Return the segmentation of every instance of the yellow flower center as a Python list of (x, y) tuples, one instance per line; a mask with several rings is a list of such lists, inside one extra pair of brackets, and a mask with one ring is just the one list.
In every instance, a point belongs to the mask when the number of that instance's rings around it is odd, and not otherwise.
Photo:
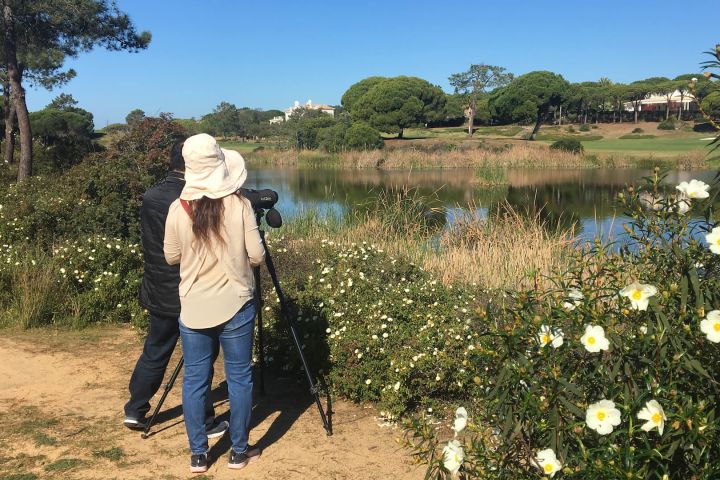
[(713, 325), (713, 328), (715, 332), (720, 332), (720, 322), (718, 322)]
[(598, 411), (596, 417), (597, 415), (598, 420), (602, 421), (605, 419), (606, 415), (607, 414), (603, 411)]
[[(543, 334), (541, 338), (543, 344), (547, 344), (550, 343), (550, 336), (547, 334)], [(719, 324), (715, 326), (720, 326), (720, 324)]]
[(662, 419), (662, 415), (660, 413), (656, 412), (656, 413), (652, 415), (651, 419), (655, 424), (659, 424), (660, 423)]
[(635, 300), (641, 300), (642, 298), (642, 292), (639, 290), (634, 290), (632, 293), (632, 298)]
[(718, 237), (718, 240), (716, 242), (717, 245), (720, 245), (720, 237)]
[(594, 336), (590, 336), (592, 337), (588, 337), (587, 342), (588, 344), (593, 345), (596, 343), (596, 340)]
[(546, 463), (543, 468), (544, 468), (545, 473), (550, 473), (554, 470), (554, 466), (552, 464), (548, 463)]

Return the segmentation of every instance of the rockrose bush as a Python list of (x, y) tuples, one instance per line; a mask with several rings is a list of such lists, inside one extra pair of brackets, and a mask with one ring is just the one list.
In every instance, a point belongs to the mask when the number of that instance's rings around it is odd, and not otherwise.
[(138, 244), (115, 238), (92, 235), (80, 239), (57, 242), (49, 251), (23, 244), (0, 244), (0, 283), (3, 293), (0, 297), (0, 308), (3, 312), (0, 323), (17, 324), (26, 328), (47, 325), (82, 327), (98, 323), (130, 322), (144, 328), (145, 313), (138, 303), (138, 292), (142, 271), (142, 255)]
[(500, 479), (555, 477), (582, 479), (720, 479), (720, 420), (718, 416), (720, 388), (720, 227), (714, 227), (708, 211), (705, 222), (691, 219), (691, 214), (705, 211), (717, 193), (700, 181), (682, 182), (673, 192), (663, 188), (658, 171), (645, 184), (620, 195), (620, 201), (630, 219), (622, 248), (594, 246), (578, 251), (573, 268), (554, 277), (556, 289), (512, 292), (506, 304), (488, 309), (488, 319), (468, 368), (478, 373), (482, 388), (467, 389), (456, 401), (468, 409), (471, 426), (461, 440), (451, 438), (450, 432), (433, 428), (426, 417), (409, 423), (408, 440), (417, 455), (429, 462), (429, 476)]
[[(305, 351), (313, 368), (322, 369), (335, 393), (357, 401), (376, 401), (391, 416), (444, 405), (451, 399), (464, 395), (474, 376), (463, 366), (465, 352), (472, 349), (473, 340), (477, 337), (477, 314), (472, 312), (477, 299), (466, 290), (445, 286), (423, 270), (403, 259), (391, 256), (374, 246), (366, 243), (341, 245), (325, 239), (308, 259), (308, 242), (286, 246), (285, 240), (271, 240), (269, 247), (279, 268), (286, 295), (291, 298), (291, 312), (300, 332)], [(271, 365), (285, 371), (299, 368), (298, 354), (287, 336), (287, 326), (279, 318), (279, 305), (269, 282), (264, 282), (266, 292), (264, 312), (269, 323), (266, 358)], [(298, 271), (297, 256), (303, 255), (302, 275), (292, 280), (284, 274), (290, 270)]]

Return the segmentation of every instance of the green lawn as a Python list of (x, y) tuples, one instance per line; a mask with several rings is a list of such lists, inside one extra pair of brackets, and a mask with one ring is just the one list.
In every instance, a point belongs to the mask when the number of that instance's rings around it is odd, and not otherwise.
[(708, 135), (702, 136), (696, 135), (691, 137), (668, 137), (646, 138), (612, 139), (604, 139), (596, 141), (583, 142), (586, 153), (619, 153), (636, 156), (673, 157), (696, 150), (701, 151), (709, 152), (707, 145), (710, 140), (701, 140), (710, 136)]
[(250, 153), (261, 147), (266, 148), (270, 146), (270, 143), (254, 142), (254, 143), (238, 141), (223, 141), (219, 141), (219, 145), (223, 148), (231, 150), (235, 150), (242, 154), (246, 153)]

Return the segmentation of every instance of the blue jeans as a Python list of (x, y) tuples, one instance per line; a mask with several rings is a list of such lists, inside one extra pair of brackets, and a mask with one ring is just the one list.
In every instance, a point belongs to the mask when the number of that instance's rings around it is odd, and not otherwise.
[(252, 350), (254, 330), (255, 302), (250, 300), (227, 322), (208, 329), (190, 329), (180, 321), (180, 328), (185, 366), (182, 392), (183, 412), (192, 455), (208, 452), (208, 442), (205, 430), (205, 399), (209, 394), (214, 351), (219, 343), (223, 350), (225, 370), (230, 402), (230, 433), (233, 450), (239, 453), (245, 452), (247, 448), (252, 404)]

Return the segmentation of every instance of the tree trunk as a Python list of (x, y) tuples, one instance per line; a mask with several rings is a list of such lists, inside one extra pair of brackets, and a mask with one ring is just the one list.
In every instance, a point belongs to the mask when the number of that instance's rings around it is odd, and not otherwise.
[(533, 130), (530, 136), (529, 140), (533, 140), (532, 141), (536, 140), (536, 137), (540, 127), (542, 116), (543, 115), (539, 112), (537, 116), (536, 122)]
[(474, 99), (473, 99), (467, 109), (466, 114), (468, 118), (468, 133), (472, 138), (474, 131), (473, 132), (474, 123), (474, 117), (476, 110), (476, 104)]
[(398, 134), (398, 139), (402, 139), (403, 137), (403, 129), (401, 128)]
[(5, 130), (5, 145), (4, 160), (7, 165), (13, 163), (15, 142), (14, 129), (16, 114), (13, 102), (11, 100), (9, 87), (6, 87), (5, 92), (4, 104)]
[(562, 105), (560, 105), (559, 110), (559, 118), (558, 125), (561, 126), (562, 126)]
[(681, 92), (681, 97), (678, 110), (677, 120), (680, 121), (682, 120), (682, 115), (684, 100), (684, 95), (682, 91)]
[(639, 102), (633, 102), (634, 110), (634, 123), (637, 124), (638, 122), (638, 112)]
[(18, 122), (21, 149), (17, 181), (22, 181), (30, 177), (32, 173), (32, 136), (24, 90), (21, 84), (22, 75), (18, 65), (15, 38), (14, 20), (11, 7), (6, 1), (3, 10), (3, 17), (5, 30), (4, 49), (7, 74), (11, 88), (12, 98)]

